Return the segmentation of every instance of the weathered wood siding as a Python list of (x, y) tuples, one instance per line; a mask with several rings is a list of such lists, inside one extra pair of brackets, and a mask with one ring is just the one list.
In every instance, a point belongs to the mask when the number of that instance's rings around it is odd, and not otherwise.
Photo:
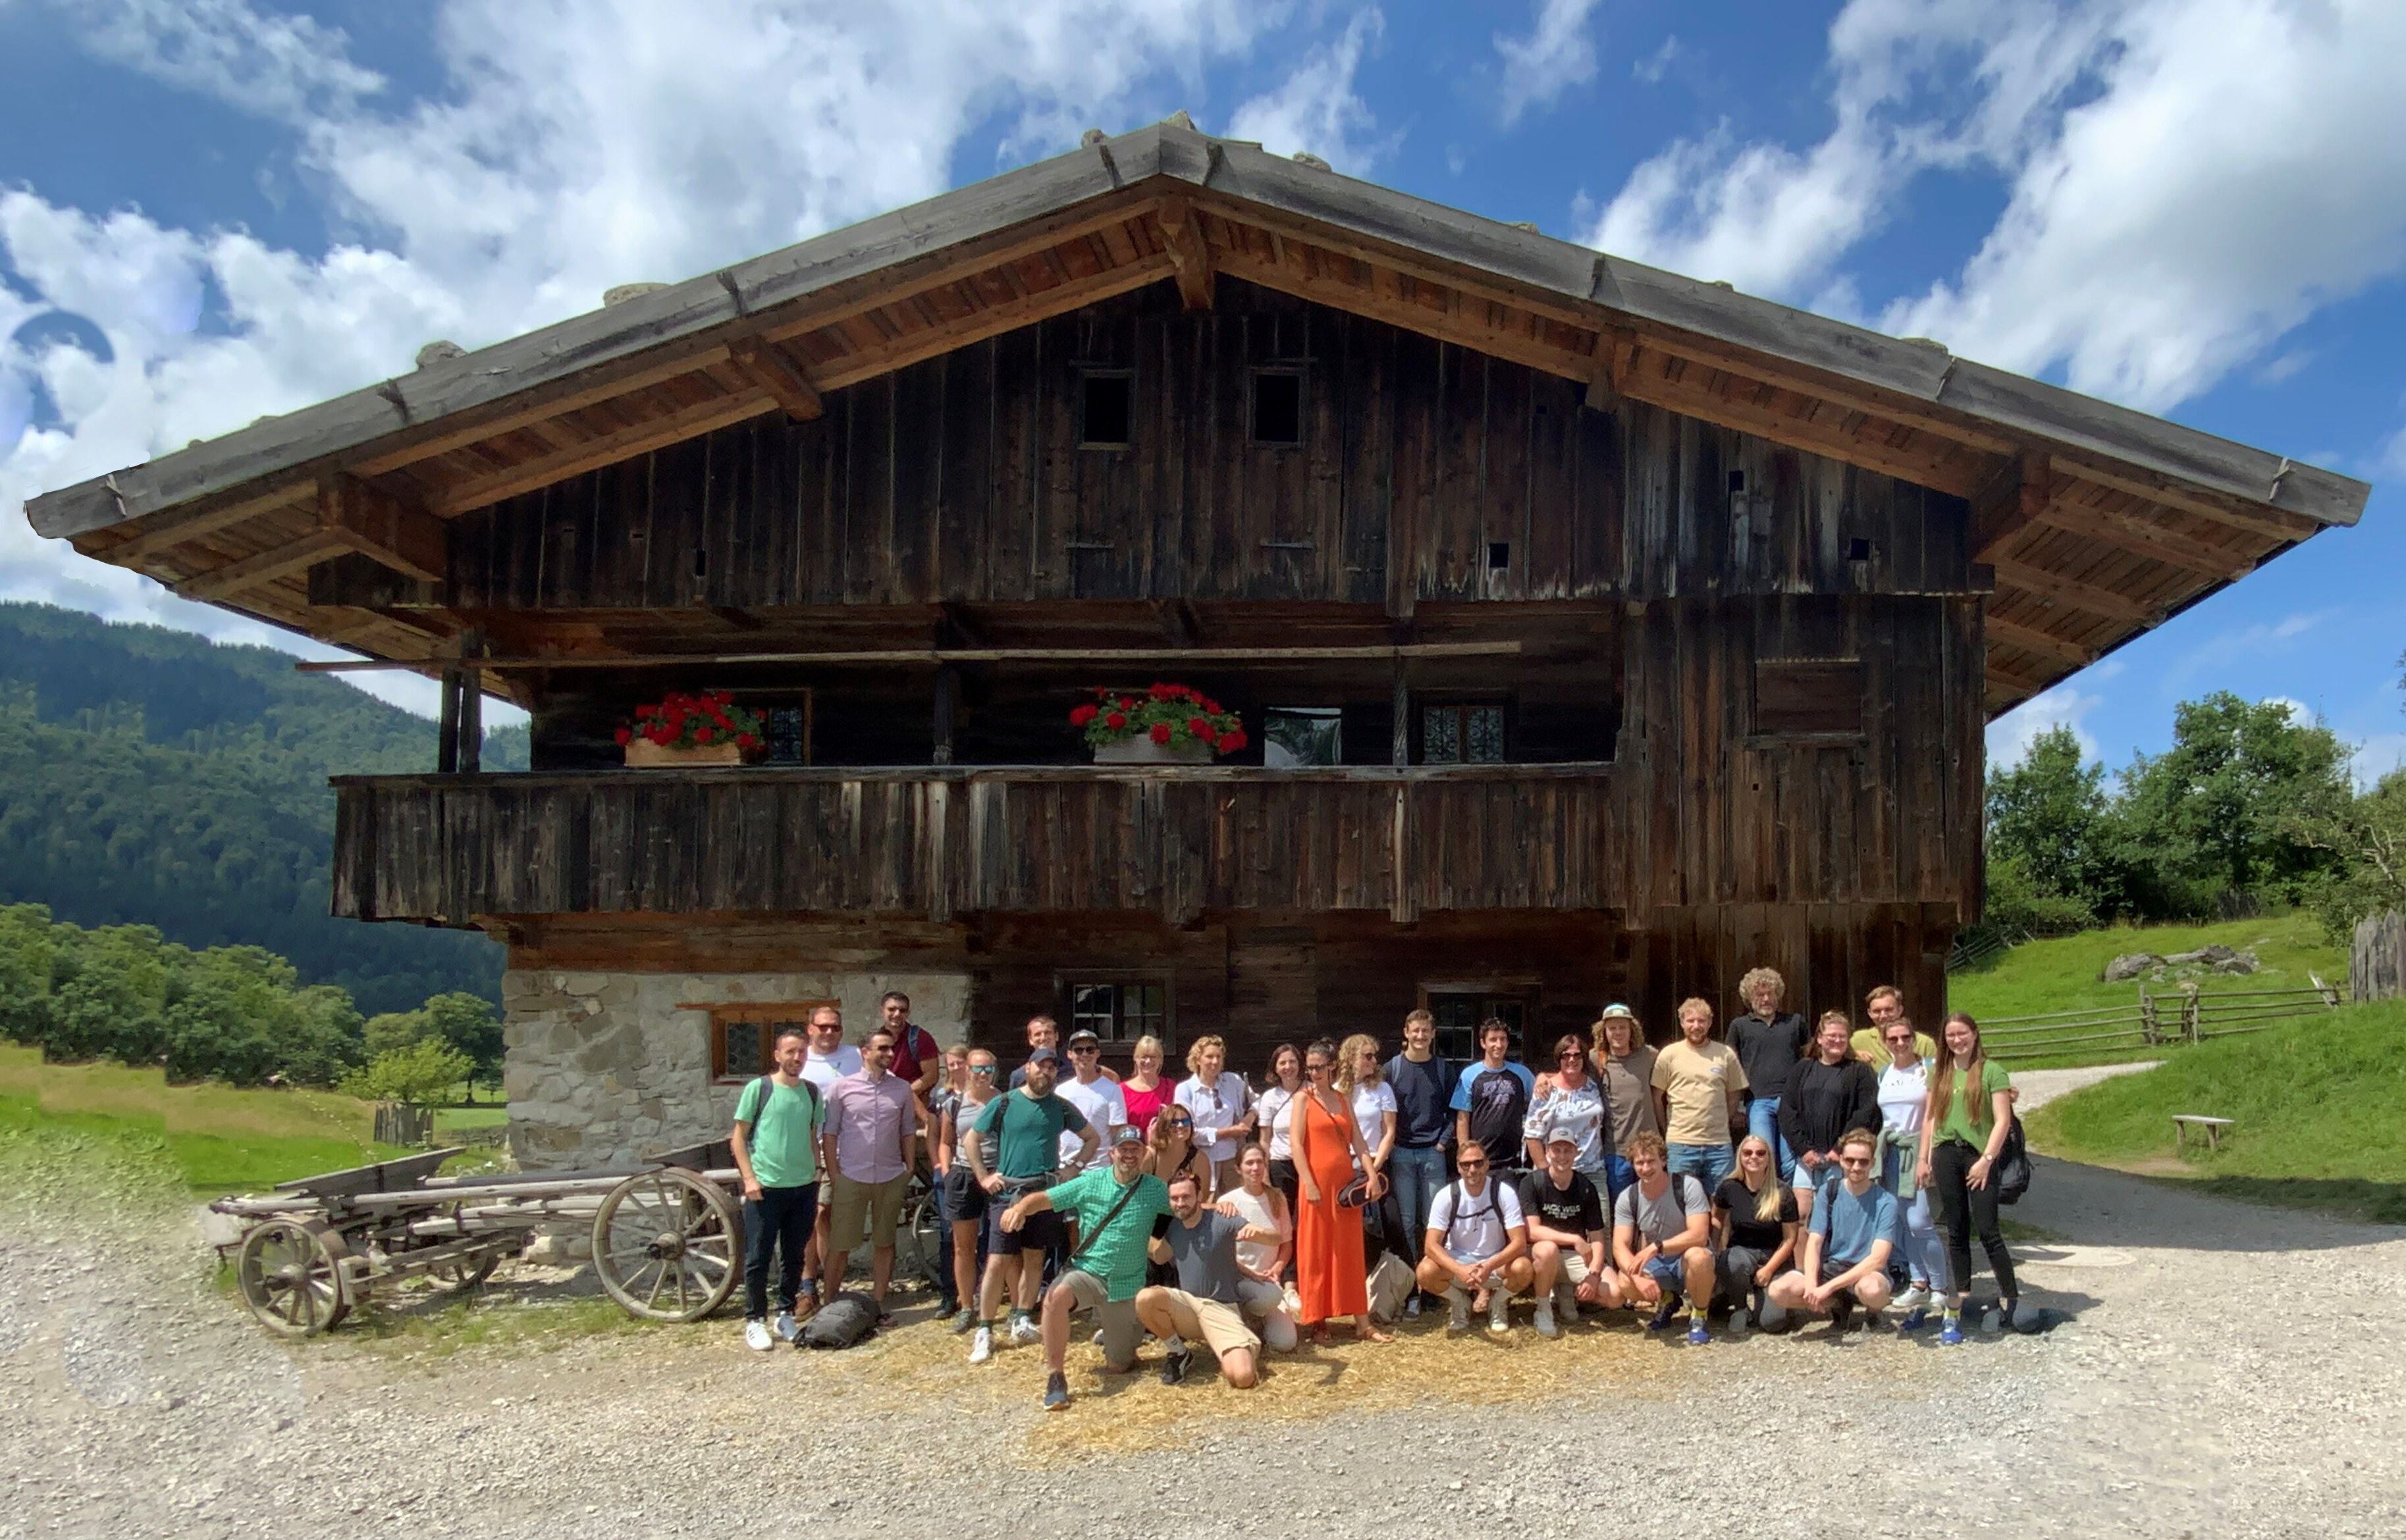
[[(920, 604), (1080, 599), (1307, 600), (1369, 603), (1786, 592), (1957, 593), (1970, 586), (1966, 503), (1955, 498), (1640, 403), (1590, 412), (1580, 384), (1224, 277), (1214, 311), (1183, 313), (1170, 286), (1154, 286), (836, 392), (814, 422), (765, 416), (454, 519), (447, 591), (426, 595), (362, 559), (318, 568), (313, 603), (441, 600), (461, 608), (527, 610)], [(1267, 365), (1304, 374), (1303, 442), (1289, 447), (1250, 442), (1253, 372)], [(1082, 376), (1090, 370), (1125, 371), (1133, 392), (1127, 448), (1081, 448)]]

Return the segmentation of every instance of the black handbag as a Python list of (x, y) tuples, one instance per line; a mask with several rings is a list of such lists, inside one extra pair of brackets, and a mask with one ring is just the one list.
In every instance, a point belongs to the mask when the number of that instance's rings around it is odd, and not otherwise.
[(1368, 1203), (1369, 1178), (1366, 1176), (1357, 1176), (1341, 1189), (1337, 1196), (1337, 1202), (1341, 1207), (1351, 1209), (1364, 1208)]
[(2017, 1114), (2013, 1119), (1991, 1170), (1990, 1180), (1997, 1190), (1997, 1202), (2008, 1206), (2017, 1203), (2031, 1186), (2032, 1169), (2025, 1143), (2022, 1126)]

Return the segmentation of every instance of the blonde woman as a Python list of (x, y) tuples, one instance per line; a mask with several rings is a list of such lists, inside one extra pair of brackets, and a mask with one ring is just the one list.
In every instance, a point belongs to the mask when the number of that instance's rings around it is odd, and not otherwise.
[(1752, 1320), (1771, 1329), (1784, 1321), (1786, 1310), (1769, 1302), (1766, 1291), (1773, 1280), (1794, 1266), (1801, 1224), (1799, 1206), (1792, 1187), (1777, 1175), (1774, 1149), (1761, 1135), (1749, 1134), (1737, 1145), (1734, 1174), (1724, 1180), (1713, 1195), (1714, 1220), (1713, 1242), (1718, 1287), (1721, 1297), (1732, 1306), (1730, 1332), (1742, 1336)]
[(1293, 1252), (1293, 1213), (1287, 1199), (1269, 1180), (1269, 1158), (1263, 1145), (1248, 1145), (1239, 1154), (1240, 1185), (1220, 1197), (1216, 1208), (1253, 1229), (1277, 1232), (1278, 1241), (1238, 1241), (1235, 1259), (1240, 1276), (1237, 1285), (1244, 1314), (1256, 1324), (1266, 1346), (1274, 1350), (1290, 1351), (1298, 1344), (1297, 1326), (1286, 1305), (1286, 1292), (1281, 1281)]
[(1942, 1031), (1919, 1137), (1917, 1180), (1931, 1192), (1946, 1241), (1949, 1288), (1939, 1341), (1949, 1346), (1961, 1343), (1960, 1312), (1968, 1291), (1971, 1270), (1970, 1239), (1976, 1229), (2000, 1290), (1999, 1322), (2017, 1325), (2017, 1288), (2012, 1261), (2002, 1234), (1993, 1168), (2011, 1130), (2014, 1116), (2010, 1075), (1986, 1059), (1976, 1021), (1966, 1012), (1949, 1015)]
[(947, 1081), (931, 1100), (931, 1116), (936, 1133), (937, 1192), (946, 1228), (946, 1271), (953, 1293), (945, 1303), (955, 1333), (966, 1333), (977, 1324), (977, 1282), (982, 1275), (984, 1223), (988, 1197), (966, 1152), (967, 1141), (977, 1137), (973, 1124), (997, 1095), (998, 1059), (990, 1050), (956, 1045), (944, 1051)]
[(1139, 1037), (1131, 1047), (1132, 1069), (1122, 1084), (1129, 1126), (1149, 1131), (1159, 1109), (1169, 1101), (1171, 1087), (1163, 1080), (1164, 1044), (1158, 1037), (1149, 1034)]
[(1395, 1141), (1397, 1106), (1394, 1092), (1384, 1081), (1378, 1038), (1366, 1033), (1347, 1037), (1338, 1047), (1335, 1089), (1348, 1097), (1364, 1144), (1369, 1151), (1369, 1166), (1361, 1175), (1382, 1174), (1392, 1155)]
[(1192, 1114), (1195, 1139), (1210, 1163), (1213, 1178), (1203, 1197), (1209, 1202), (1211, 1193), (1232, 1189), (1238, 1181), (1235, 1162), (1240, 1147), (1252, 1135), (1256, 1123), (1245, 1078), (1226, 1067), (1225, 1041), (1216, 1034), (1200, 1037), (1189, 1047), (1186, 1061), (1191, 1076), (1178, 1084), (1173, 1100)]

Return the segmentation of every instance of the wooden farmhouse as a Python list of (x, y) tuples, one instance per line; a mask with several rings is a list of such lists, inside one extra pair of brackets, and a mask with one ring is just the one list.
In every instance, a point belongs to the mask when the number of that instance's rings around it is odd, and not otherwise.
[[(1182, 116), (940, 197), (470, 353), (430, 347), (415, 372), (34, 501), (35, 529), (204, 600), (444, 682), (445, 747), (431, 774), (339, 780), (333, 910), (356, 919), (480, 928), (505, 944), (514, 1141), (528, 1165), (579, 1166), (718, 1128), (776, 1024), (835, 999), (857, 1041), (888, 986), (908, 991), (921, 1024), (1012, 1052), (1036, 1011), (1127, 1039), (1222, 1034), (1250, 1071), (1274, 1041), (1396, 1028), (1413, 1007), (1435, 1010), (1457, 1052), (1492, 1013), (1540, 1046), (1626, 999), (1659, 1038), (1691, 994), (1732, 1010), (1741, 972), (1769, 963), (1815, 1010), (1895, 981), (1924, 1022), (1945, 1008), (1944, 957), (1980, 907), (1985, 724), (2326, 527), (2358, 518), (2362, 483), (1956, 357), (1937, 341), (1889, 338), (1200, 134)], [(1243, 716), (1249, 746), (1209, 765), (1097, 765), (1067, 714), (1098, 685), (1140, 691), (1159, 680), (1193, 685)], [(768, 719), (764, 751), (742, 767), (628, 769), (615, 731), (663, 691), (721, 689)], [(531, 772), (490, 773), (477, 763), (484, 694), (531, 713)]]

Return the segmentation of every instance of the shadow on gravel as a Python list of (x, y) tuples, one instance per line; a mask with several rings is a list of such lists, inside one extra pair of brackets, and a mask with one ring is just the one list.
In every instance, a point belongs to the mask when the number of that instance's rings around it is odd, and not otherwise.
[[(2406, 1185), (2353, 1179), (2185, 1177), (2126, 1171), (2042, 1155), (2034, 1160), (2035, 1180), (2026, 1198), (2013, 1217), (2080, 1248), (2287, 1253), (2393, 1244), (2399, 1238), (2394, 1224), (2406, 1222)], [(2015, 1243), (2017, 1257), (2027, 1243)]]

